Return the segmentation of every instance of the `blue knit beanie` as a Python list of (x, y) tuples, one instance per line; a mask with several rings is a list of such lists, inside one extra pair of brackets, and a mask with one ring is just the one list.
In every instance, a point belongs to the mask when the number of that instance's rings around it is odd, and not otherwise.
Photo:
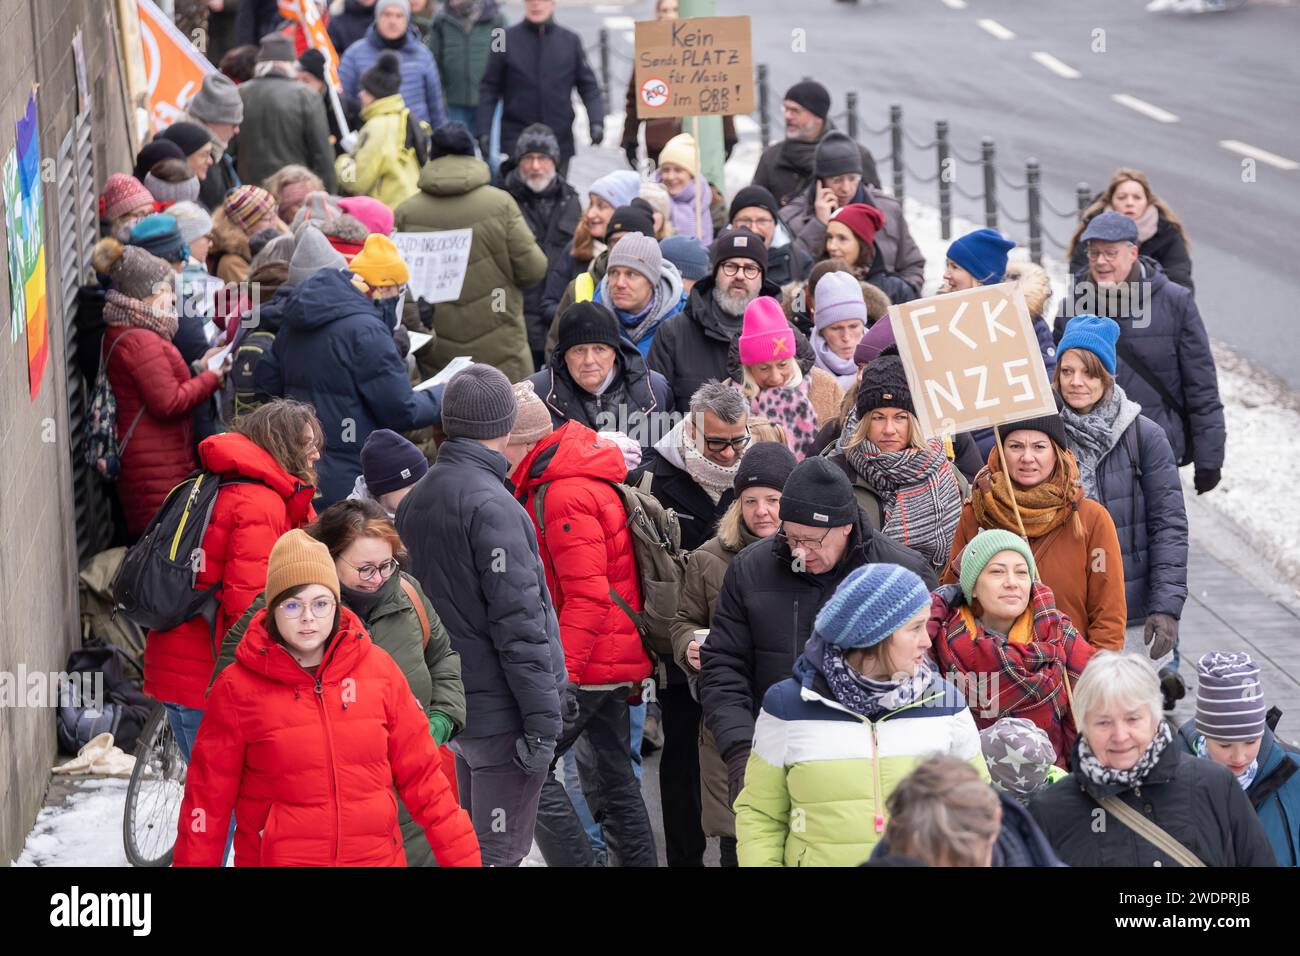
[(1099, 359), (1104, 367), (1113, 377), (1116, 373), (1116, 344), (1121, 332), (1118, 323), (1113, 319), (1090, 314), (1080, 314), (1071, 318), (1067, 324), (1062, 338), (1057, 348), (1058, 359), (1067, 349), (1082, 349), (1094, 353)]
[(829, 643), (845, 649), (871, 647), (884, 640), (904, 625), (921, 610), (930, 606), (931, 596), (924, 582), (916, 573), (895, 564), (868, 564), (854, 570), (840, 585), (816, 616), (814, 632)]
[(682, 235), (674, 235), (664, 239), (659, 243), (663, 257), (674, 264), (684, 279), (699, 281), (709, 275), (709, 255), (707, 247), (693, 237)]
[(189, 249), (182, 237), (177, 220), (172, 216), (164, 214), (152, 214), (140, 220), (130, 232), (129, 245), (137, 246), (167, 262), (184, 262), (189, 254)]
[(947, 258), (968, 272), (979, 282), (986, 285), (1000, 283), (1004, 279), (1009, 251), (1014, 248), (1015, 243), (1003, 237), (994, 229), (985, 228), (974, 231), (951, 242), (947, 252)]

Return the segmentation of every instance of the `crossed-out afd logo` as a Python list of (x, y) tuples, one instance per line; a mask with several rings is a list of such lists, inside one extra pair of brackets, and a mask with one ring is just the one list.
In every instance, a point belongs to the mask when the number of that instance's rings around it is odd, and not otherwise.
[(51, 896), (50, 925), (56, 927), (129, 927), (135, 936), (148, 936), (151, 931), (151, 894), (147, 892), (126, 893), (81, 893), (78, 885), (73, 885), (68, 893), (57, 893)]

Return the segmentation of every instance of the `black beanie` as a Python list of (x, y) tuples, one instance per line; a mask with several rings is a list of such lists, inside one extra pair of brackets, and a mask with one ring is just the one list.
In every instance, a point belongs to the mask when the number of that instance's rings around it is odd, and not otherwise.
[(476, 151), (474, 141), (466, 126), (458, 121), (451, 121), (433, 130), (430, 153), (430, 160), (450, 155), (474, 156)]
[(401, 61), (398, 55), (390, 51), (383, 51), (371, 68), (362, 73), (360, 80), (362, 88), (377, 99), (393, 95), (399, 92), (401, 84)]
[(639, 233), (653, 239), (655, 234), (652, 211), (635, 204), (617, 207), (612, 215), (606, 228), (606, 238), (623, 233)]
[(779, 221), (779, 206), (770, 191), (763, 187), (750, 185), (739, 190), (729, 206), (728, 220), (732, 222), (742, 209), (753, 207), (765, 209), (770, 212), (773, 218)]
[(314, 48), (308, 48), (297, 58), (301, 70), (313, 76), (322, 83), (326, 82), (325, 75), (325, 59), (322, 52)]
[[(132, 175), (143, 183), (144, 177), (158, 161), (170, 158), (185, 160), (187, 155), (178, 144), (169, 139), (158, 138), (143, 146), (137, 156)], [(210, 141), (205, 133), (204, 139), (205, 143)]]
[(819, 180), (846, 174), (863, 174), (863, 168), (861, 151), (858, 145), (845, 134), (835, 129), (826, 134), (818, 144), (814, 156), (814, 174)]
[(159, 134), (159, 139), (170, 141), (180, 148), (184, 158), (194, 154), (211, 145), (212, 139), (211, 134), (203, 127), (195, 123), (183, 121), (173, 124)]
[(790, 474), (783, 489), (779, 513), (781, 520), (810, 526), (839, 527), (852, 524), (856, 521), (859, 509), (849, 480), (843, 470), (826, 458), (818, 456), (806, 459), (796, 465)]
[(915, 408), (901, 360), (896, 354), (879, 356), (863, 369), (855, 403), (855, 409), (860, 420), (865, 418), (874, 408), (899, 408), (915, 415)]
[(786, 445), (780, 442), (760, 442), (750, 446), (742, 458), (732, 486), (738, 499), (746, 490), (753, 487), (762, 487), (783, 490), (797, 462), (793, 453)]
[(596, 343), (609, 345), (617, 351), (620, 340), (619, 322), (611, 311), (599, 303), (586, 301), (573, 304), (561, 317), (558, 330), (558, 350), (561, 356), (570, 348), (578, 345)]
[(762, 271), (766, 273), (768, 262), (768, 255), (764, 241), (756, 233), (744, 228), (729, 228), (713, 242), (710, 248), (710, 271), (715, 274), (719, 265), (724, 261), (734, 258), (747, 258), (757, 263)]
[(998, 426), (1003, 445), (1012, 432), (1018, 430), (1031, 430), (1043, 432), (1048, 435), (1059, 449), (1067, 449), (1067, 442), (1063, 422), (1058, 413), (1046, 416), (1031, 418), (1005, 424)]
[(422, 478), (428, 469), (428, 462), (423, 452), (406, 438), (388, 429), (377, 429), (368, 436), (360, 452), (362, 471), (368, 489), (373, 496), (378, 496), (413, 485)]
[(519, 135), (515, 145), (514, 159), (516, 163), (521, 162), (524, 156), (531, 153), (542, 154), (548, 156), (558, 165), (561, 159), (560, 149), (557, 137), (550, 127), (541, 123), (533, 123), (525, 128)]
[(803, 107), (821, 119), (826, 119), (830, 109), (830, 95), (826, 88), (819, 83), (811, 80), (805, 80), (794, 85), (786, 92), (784, 99), (792, 101)]

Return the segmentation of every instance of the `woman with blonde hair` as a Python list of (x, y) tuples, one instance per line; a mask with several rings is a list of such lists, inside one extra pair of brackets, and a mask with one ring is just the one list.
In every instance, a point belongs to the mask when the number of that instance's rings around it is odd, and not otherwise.
[(1109, 210), (1117, 211), (1133, 219), (1138, 225), (1139, 254), (1156, 260), (1170, 280), (1194, 292), (1189, 242), (1182, 222), (1168, 205), (1155, 194), (1146, 175), (1137, 169), (1123, 168), (1116, 171), (1106, 189), (1082, 212), (1080, 224), (1071, 239), (1068, 250), (1071, 274), (1077, 274), (1088, 269), (1087, 245), (1079, 240), (1091, 220), (1101, 212)]

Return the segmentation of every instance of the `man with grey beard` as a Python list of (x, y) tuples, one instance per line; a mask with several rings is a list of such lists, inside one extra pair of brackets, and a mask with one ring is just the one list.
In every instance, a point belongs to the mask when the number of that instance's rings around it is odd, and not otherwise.
[(555, 133), (546, 125), (538, 123), (526, 127), (520, 134), (513, 157), (514, 167), (507, 173), (503, 186), (514, 198), (536, 241), (547, 257), (548, 271), (544, 281), (524, 291), (524, 316), (535, 368), (540, 369), (545, 365), (544, 345), (551, 319), (543, 314), (542, 304), (549, 294), (552, 302), (558, 300), (571, 278), (569, 253), (581, 210), (578, 194), (559, 173), (560, 147)]
[(710, 275), (694, 284), (683, 312), (664, 321), (656, 333), (647, 357), (648, 365), (665, 376), (672, 391), (674, 411), (685, 413), (696, 390), (708, 380), (724, 381), (728, 376), (728, 352), (740, 333), (744, 312), (749, 303), (761, 295), (780, 298), (780, 287), (766, 279), (767, 250), (763, 239), (747, 228), (726, 230), (710, 247)]

